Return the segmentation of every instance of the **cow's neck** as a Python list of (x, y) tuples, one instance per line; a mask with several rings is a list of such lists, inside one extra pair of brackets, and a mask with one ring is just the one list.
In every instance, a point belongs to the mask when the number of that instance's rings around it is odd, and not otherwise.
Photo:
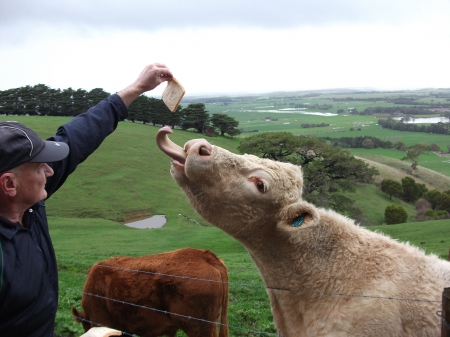
[[(264, 232), (255, 233), (251, 236), (237, 238), (247, 249), (267, 286), (288, 287), (293, 283), (291, 278), (295, 277), (297, 285), (309, 283), (311, 276), (311, 266), (319, 259), (323, 265), (329, 264), (329, 257), (327, 251), (322, 248), (327, 245), (327, 237), (319, 233), (324, 231), (318, 227), (305, 230), (305, 238), (299, 237), (294, 240), (292, 240), (281, 231), (273, 230), (270, 233)], [(321, 272), (316, 270), (315, 277)], [(314, 236), (314, 240), (309, 239)]]

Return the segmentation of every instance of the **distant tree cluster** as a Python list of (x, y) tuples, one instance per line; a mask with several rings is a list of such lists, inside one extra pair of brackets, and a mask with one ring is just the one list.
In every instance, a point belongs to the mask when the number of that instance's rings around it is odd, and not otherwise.
[[(58, 89), (53, 89), (43, 84), (39, 84), (32, 87), (30, 86), (0, 91), (0, 114), (9, 115), (54, 116), (61, 116), (72, 117), (84, 112), (111, 94), (99, 88), (88, 91), (81, 89), (75, 90), (71, 88), (62, 90)], [(145, 124), (179, 126), (184, 130), (192, 128), (198, 132), (212, 135), (216, 133), (223, 135), (235, 136), (239, 134), (238, 123), (234, 118), (224, 114), (215, 114), (211, 117), (205, 109), (205, 103), (190, 104), (184, 109), (180, 106), (173, 114), (161, 99), (152, 98), (141, 94), (128, 108), (128, 119), (134, 122), (141, 122)]]
[(0, 91), (0, 114), (7, 115), (27, 115), (34, 116), (38, 115), (45, 116), (67, 116), (72, 117), (85, 112), (92, 106), (110, 95), (102, 89), (98, 88), (88, 91), (81, 89), (76, 90), (69, 88), (63, 90), (59, 89), (53, 89), (43, 84), (38, 84), (34, 86), (28, 86)]
[(141, 122), (145, 124), (160, 125), (170, 125), (173, 127), (180, 125), (182, 118), (181, 106), (180, 105), (174, 113), (170, 111), (162, 100), (151, 97), (140, 95), (128, 108), (128, 120), (135, 122)]
[[(423, 198), (420, 198), (416, 203), (417, 219), (421, 221), (425, 221), (435, 219), (444, 219), (449, 217), (450, 211), (450, 191), (441, 192), (436, 190), (431, 190), (426, 193)], [(428, 200), (434, 200), (434, 204)], [(437, 203), (440, 206), (436, 206)]]
[(326, 123), (314, 124), (305, 123), (300, 125), (302, 126), (300, 127), (304, 128), (308, 128), (321, 127), (326, 127), (331, 125)]
[[(450, 211), (450, 190), (442, 192), (435, 189), (431, 190), (428, 190), (425, 185), (416, 183), (414, 179), (410, 177), (404, 177), (400, 182), (390, 179), (384, 179), (381, 183), (381, 191), (389, 195), (390, 199), (396, 197), (408, 203), (415, 203), (416, 205), (418, 219), (423, 220), (427, 220), (433, 218), (448, 218)], [(392, 220), (385, 219), (387, 224), (394, 223), (400, 223)], [(389, 210), (392, 212), (399, 211), (393, 209)]]
[[(415, 203), (417, 211), (417, 217), (419, 220), (442, 219), (448, 218), (450, 213), (450, 190), (442, 192), (435, 190), (428, 190), (424, 184), (417, 184), (413, 178), (409, 177), (405, 177), (400, 182), (390, 179), (384, 179), (381, 183), (381, 191), (389, 195), (389, 200), (393, 197), (399, 198), (408, 203)], [(387, 224), (391, 224), (404, 222), (407, 220), (400, 221), (401, 206), (387, 206), (385, 213), (385, 220)]]
[(191, 129), (195, 129), (197, 132), (206, 134), (211, 136), (215, 133), (214, 129), (221, 135), (227, 134), (232, 137), (240, 134), (242, 132), (237, 128), (240, 123), (233, 118), (225, 114), (217, 114), (209, 115), (205, 108), (205, 104), (201, 103), (197, 103), (193, 104), (189, 104), (186, 108), (181, 109), (181, 120), (180, 125), (183, 130)]
[(361, 114), (365, 115), (384, 114), (393, 115), (393, 116), (401, 114), (408, 115), (419, 115), (427, 114), (431, 113), (427, 110), (423, 108), (413, 107), (402, 107), (398, 106), (390, 107), (381, 107), (377, 106), (379, 107), (367, 107)]
[(321, 137), (324, 139), (329, 141), (334, 146), (338, 146), (344, 148), (369, 148), (367, 149), (376, 148), (394, 148), (394, 144), (389, 141), (384, 141), (378, 138), (369, 136), (359, 136), (357, 137), (342, 137), (338, 138), (326, 137)]
[(390, 199), (392, 199), (392, 196), (399, 198), (409, 203), (413, 203), (423, 196), (428, 190), (424, 184), (417, 184), (413, 178), (407, 176), (403, 178), (400, 182), (390, 179), (384, 179), (381, 184), (381, 191), (389, 195)]
[(401, 120), (398, 121), (393, 119), (382, 120), (380, 119), (377, 123), (384, 128), (386, 128), (400, 131), (423, 132), (427, 133), (444, 134), (450, 134), (450, 123), (446, 123), (440, 122), (427, 125), (423, 124), (412, 124), (405, 123)]

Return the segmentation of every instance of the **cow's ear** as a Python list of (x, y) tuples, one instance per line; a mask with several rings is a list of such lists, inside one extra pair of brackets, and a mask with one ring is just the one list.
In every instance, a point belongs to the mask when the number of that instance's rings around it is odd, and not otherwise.
[(280, 213), (280, 219), (277, 225), (286, 229), (288, 228), (294, 230), (299, 228), (303, 228), (317, 225), (320, 221), (320, 216), (315, 206), (311, 204), (304, 201), (300, 201), (293, 204), (286, 206)]

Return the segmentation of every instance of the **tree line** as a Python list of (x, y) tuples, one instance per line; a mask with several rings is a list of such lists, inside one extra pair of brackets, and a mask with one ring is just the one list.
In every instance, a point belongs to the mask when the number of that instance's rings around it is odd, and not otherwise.
[(386, 128), (400, 131), (421, 132), (429, 133), (442, 134), (446, 135), (450, 134), (450, 123), (446, 123), (440, 122), (427, 125), (423, 124), (409, 124), (404, 122), (409, 120), (408, 118), (401, 120), (395, 120), (391, 118), (386, 120), (379, 119), (378, 123), (382, 128)]
[[(81, 89), (75, 90), (71, 88), (63, 89), (54, 89), (40, 83), (34, 86), (28, 86), (0, 91), (0, 114), (9, 115), (52, 116), (59, 116), (72, 117), (85, 112), (91, 107), (111, 94), (98, 87), (89, 91)], [(167, 107), (161, 99), (140, 95), (128, 108), (129, 115), (128, 119), (134, 122), (141, 122), (145, 124), (178, 126), (184, 130), (191, 129), (212, 136), (216, 134), (234, 136), (240, 134), (238, 127), (239, 123), (233, 118), (225, 114), (214, 114), (210, 116), (203, 103), (190, 104), (184, 109), (181, 105), (173, 114)]]
[(43, 84), (38, 84), (34, 86), (27, 86), (0, 91), (0, 114), (7, 115), (27, 115), (34, 116), (38, 115), (45, 116), (68, 116), (72, 117), (84, 112), (89, 108), (110, 95), (101, 88), (96, 88), (89, 91), (81, 89), (76, 90), (69, 88), (63, 90), (51, 88)]

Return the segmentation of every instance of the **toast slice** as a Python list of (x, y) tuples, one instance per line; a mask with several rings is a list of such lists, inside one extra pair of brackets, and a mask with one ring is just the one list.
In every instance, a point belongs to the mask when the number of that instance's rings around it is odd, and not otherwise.
[(179, 81), (174, 78), (171, 79), (173, 80), (168, 81), (167, 87), (165, 89), (162, 94), (162, 99), (170, 111), (174, 112), (176, 111), (181, 100), (185, 93), (185, 89), (184, 88), (179, 82)]
[(118, 330), (113, 329), (104, 327), (95, 327), (90, 329), (84, 334), (80, 337), (100, 337), (117, 336), (121, 336), (122, 332)]

